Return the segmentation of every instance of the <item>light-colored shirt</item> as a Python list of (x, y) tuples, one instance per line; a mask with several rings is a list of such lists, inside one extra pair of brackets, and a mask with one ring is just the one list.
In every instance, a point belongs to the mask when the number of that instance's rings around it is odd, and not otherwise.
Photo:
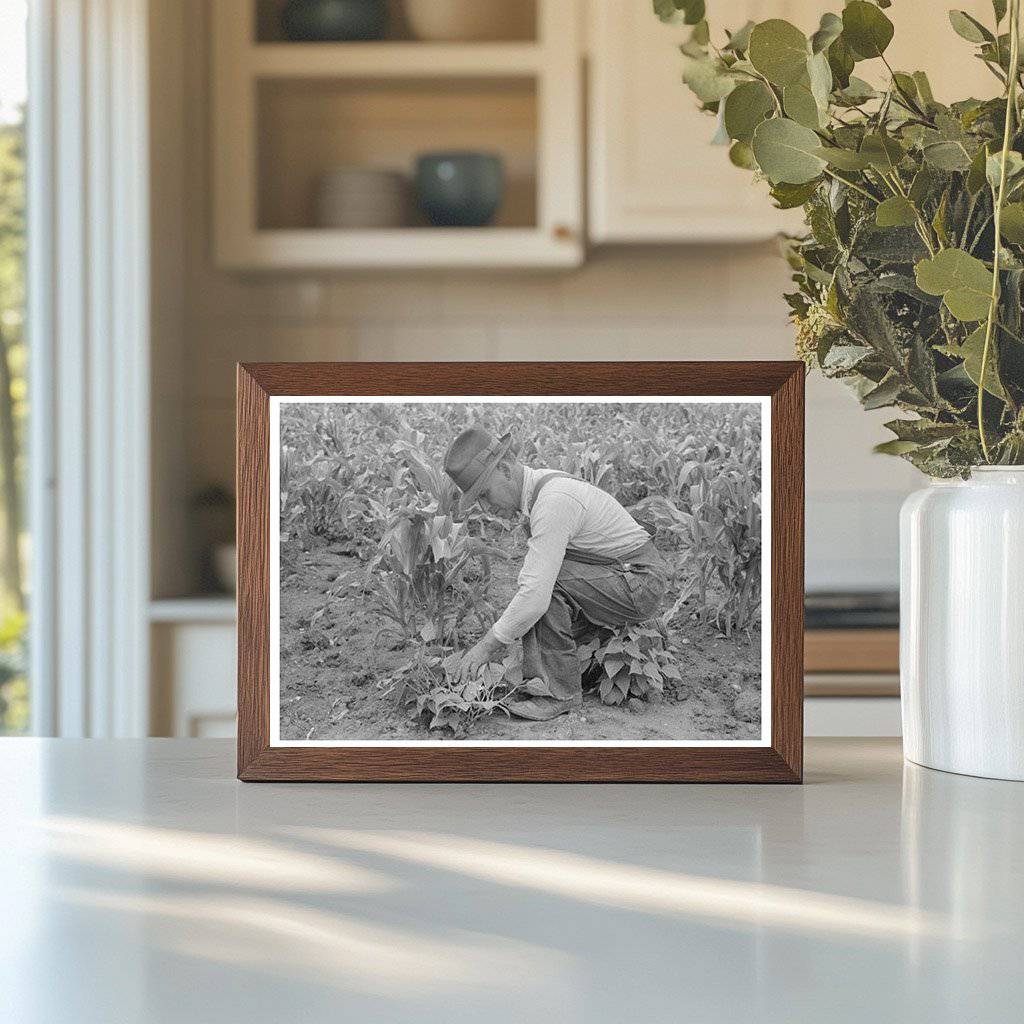
[(518, 589), (504, 612), (491, 629), (492, 634), (500, 643), (508, 644), (525, 634), (547, 611), (567, 547), (612, 557), (621, 557), (639, 548), (649, 540), (648, 534), (614, 497), (597, 487), (576, 478), (556, 477), (546, 482), (531, 509), (529, 503), (538, 480), (552, 470), (525, 467), (520, 510), (529, 517), (530, 535), (527, 553), (518, 580)]

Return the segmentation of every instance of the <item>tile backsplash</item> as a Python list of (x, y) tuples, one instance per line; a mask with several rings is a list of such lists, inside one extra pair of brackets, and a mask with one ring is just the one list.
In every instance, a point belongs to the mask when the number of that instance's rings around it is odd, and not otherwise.
[[(769, 244), (753, 248), (649, 249), (600, 253), (578, 271), (548, 274), (439, 272), (433, 273), (374, 273), (304, 278), (234, 277), (208, 268), (190, 273), (185, 362), (192, 369), (184, 396), (189, 489), (233, 479), (234, 362), (241, 360), (648, 359), (729, 359), (792, 358), (792, 332), (780, 296), (787, 283), (786, 267)], [(807, 586), (825, 588), (895, 586), (897, 579), (897, 511), (904, 496), (914, 485), (914, 471), (895, 460), (871, 454), (871, 445), (884, 438), (884, 413), (867, 415), (839, 383), (808, 379), (807, 438)]]

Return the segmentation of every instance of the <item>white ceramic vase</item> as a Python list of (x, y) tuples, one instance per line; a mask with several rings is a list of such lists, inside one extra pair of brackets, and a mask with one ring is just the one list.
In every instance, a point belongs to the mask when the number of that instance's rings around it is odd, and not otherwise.
[(970, 480), (937, 481), (909, 496), (901, 511), (901, 615), (900, 660), (904, 752), (908, 759), (922, 765), (955, 773), (1024, 781), (1024, 467), (985, 467), (975, 469)]

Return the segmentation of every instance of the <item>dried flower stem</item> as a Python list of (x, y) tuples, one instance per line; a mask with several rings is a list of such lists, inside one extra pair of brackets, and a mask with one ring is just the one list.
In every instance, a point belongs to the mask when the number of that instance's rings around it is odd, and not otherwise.
[(998, 313), (999, 281), (1001, 246), (1001, 215), (1005, 197), (1007, 162), (1016, 110), (1016, 90), (1018, 82), (1020, 0), (1011, 0), (1009, 14), (1010, 53), (1007, 86), (1005, 119), (1000, 164), (1000, 174), (994, 209), (994, 244), (992, 286), (989, 311), (986, 323), (978, 385), (978, 426), (981, 445), (985, 461), (991, 464), (991, 457), (984, 422), (984, 404), (985, 382), (992, 337)]

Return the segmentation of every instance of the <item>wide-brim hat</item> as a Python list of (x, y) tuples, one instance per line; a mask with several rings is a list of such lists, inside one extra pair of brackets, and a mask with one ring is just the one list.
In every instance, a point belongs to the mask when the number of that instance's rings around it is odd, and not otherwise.
[(447, 450), (444, 460), (444, 469), (462, 493), (458, 508), (465, 510), (473, 504), (487, 485), (495, 469), (512, 446), (511, 432), (497, 438), (484, 428), (474, 426), (466, 429), (456, 437)]

